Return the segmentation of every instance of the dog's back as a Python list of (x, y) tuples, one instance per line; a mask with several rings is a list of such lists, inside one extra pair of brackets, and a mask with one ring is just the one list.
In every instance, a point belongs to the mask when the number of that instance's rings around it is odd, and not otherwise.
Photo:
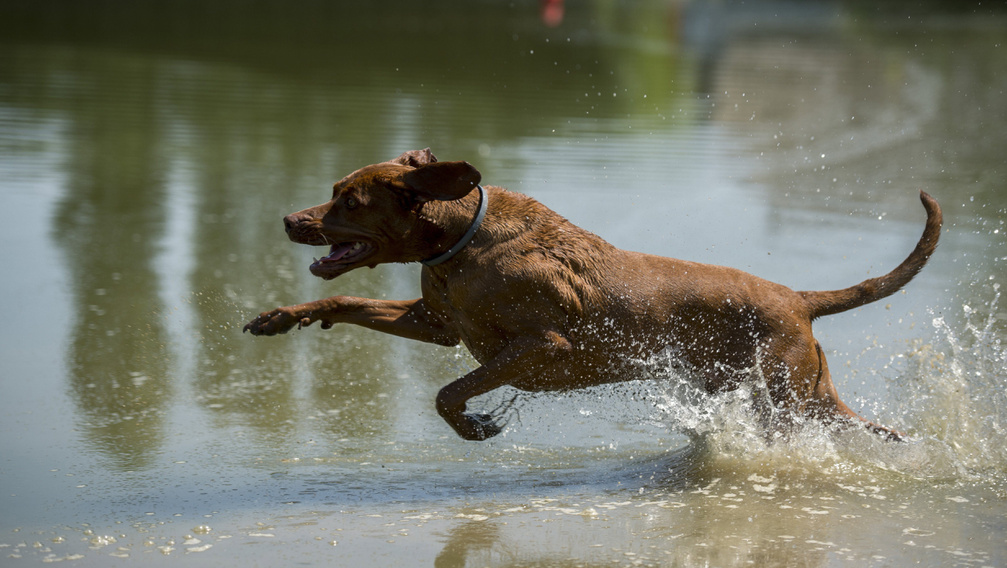
[(435, 402), (438, 412), (464, 439), (481, 440), (501, 432), (491, 416), (466, 412), (466, 400), (505, 385), (533, 391), (569, 389), (632, 378), (618, 373), (618, 363), (662, 351), (669, 346), (704, 379), (707, 390), (729, 389), (754, 376), (764, 381), (780, 416), (807, 416), (827, 422), (863, 420), (868, 428), (895, 439), (900, 434), (860, 418), (837, 397), (822, 348), (812, 334), (812, 320), (881, 299), (907, 284), (922, 268), (936, 247), (941, 225), (940, 206), (926, 194), (920, 194), (929, 217), (922, 238), (907, 259), (891, 273), (842, 290), (802, 293), (734, 269), (620, 250), (529, 197), (494, 187), (480, 188), (481, 174), (467, 162), (438, 162), (428, 148), (358, 170), (334, 184), (331, 201), (287, 216), (283, 222), (290, 238), (309, 245), (330, 245), (329, 255), (311, 265), (312, 273), (329, 280), (356, 268), (390, 262), (423, 262), (421, 298), (405, 302), (336, 296), (261, 313), (244, 328), (256, 335), (271, 335), (320, 321), (324, 329), (338, 323), (350, 323), (408, 338), (443, 345), (466, 344), (481, 366), (441, 389)]

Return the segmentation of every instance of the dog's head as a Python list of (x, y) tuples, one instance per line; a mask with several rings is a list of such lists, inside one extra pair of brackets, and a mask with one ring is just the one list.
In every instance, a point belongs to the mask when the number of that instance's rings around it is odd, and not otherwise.
[(450, 201), (460, 199), (472, 191), (481, 179), (481, 173), (466, 161), (438, 162), (429, 149), (410, 151), (390, 161), (364, 167), (350, 174), (334, 184), (332, 198), (326, 203), (284, 217), (284, 224), (290, 240), (303, 244), (330, 247), (328, 254), (309, 266), (312, 274), (330, 280), (350, 270), (364, 266), (373, 267), (381, 263), (421, 261), (431, 256), (429, 237), (432, 222), (421, 214), (422, 204), (432, 201)]

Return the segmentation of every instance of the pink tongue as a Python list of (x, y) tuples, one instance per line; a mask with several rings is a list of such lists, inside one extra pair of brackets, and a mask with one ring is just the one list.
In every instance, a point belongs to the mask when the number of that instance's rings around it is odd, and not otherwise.
[(330, 252), (323, 260), (328, 261), (337, 261), (347, 254), (354, 244), (350, 243), (345, 243), (340, 245), (332, 245)]

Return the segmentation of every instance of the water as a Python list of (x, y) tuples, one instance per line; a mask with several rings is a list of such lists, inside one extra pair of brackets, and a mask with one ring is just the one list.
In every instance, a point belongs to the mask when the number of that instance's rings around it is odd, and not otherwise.
[[(7, 323), (0, 346), (0, 565), (75, 564), (310, 565), (563, 566), (596, 565), (1007, 565), (1007, 457), (1004, 452), (1007, 318), (1001, 297), (1006, 265), (1007, 18), (991, 8), (874, 8), (855, 3), (568, 3), (560, 26), (546, 26), (535, 4), (446, 2), (419, 11), (412, 5), (146, 3), (116, 9), (55, 1), (0, 8), (0, 261), (0, 296)], [(441, 159), (467, 159), (492, 183), (527, 193), (623, 248), (734, 266), (799, 289), (833, 289), (886, 272), (909, 252), (923, 227), (919, 188), (937, 196), (945, 210), (945, 228), (937, 255), (905, 291), (877, 304), (815, 322), (840, 394), (856, 412), (909, 433), (911, 442), (892, 446), (862, 432), (833, 433), (807, 423), (786, 439), (773, 439), (757, 426), (748, 392), (712, 397), (689, 391), (662, 357), (640, 363), (638, 381), (573, 393), (528, 396), (504, 389), (473, 403), (508, 418), (505, 433), (485, 443), (462, 442), (435, 414), (436, 390), (475, 364), (464, 351), (416, 344), (356, 328), (311, 329), (271, 339), (241, 335), (241, 325), (262, 309), (339, 293), (382, 298), (416, 297), (417, 266), (385, 266), (321, 283), (306, 271), (314, 251), (284, 239), (281, 215), (321, 201), (333, 181), (358, 167), (428, 145)]]

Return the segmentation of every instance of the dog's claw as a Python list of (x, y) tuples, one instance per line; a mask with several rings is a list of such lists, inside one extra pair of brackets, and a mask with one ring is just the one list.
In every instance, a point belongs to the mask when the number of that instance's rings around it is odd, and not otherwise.
[(309, 324), (311, 320), (307, 318), (300, 317), (294, 307), (282, 307), (268, 312), (264, 312), (260, 314), (243, 327), (243, 332), (249, 332), (255, 336), (285, 334), (294, 326), (303, 327)]
[(495, 436), (503, 431), (503, 426), (499, 425), (489, 414), (481, 413), (477, 414), (465, 414), (466, 421), (471, 428), (471, 436), (465, 436), (466, 440), (481, 441)]

